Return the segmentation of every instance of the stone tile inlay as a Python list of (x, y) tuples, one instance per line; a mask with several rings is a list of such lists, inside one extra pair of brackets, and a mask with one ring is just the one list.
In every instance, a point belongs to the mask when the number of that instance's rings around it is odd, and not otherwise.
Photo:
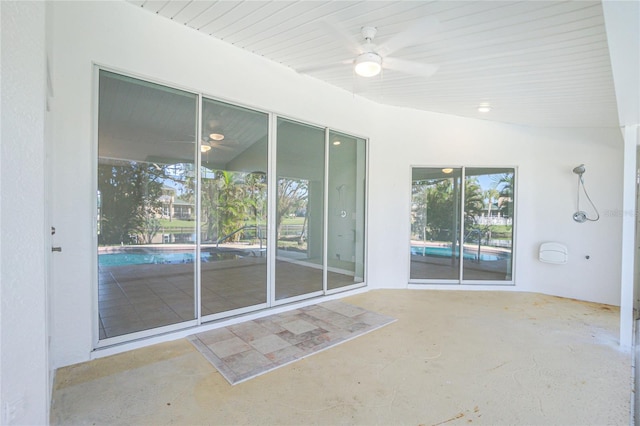
[(369, 332), (395, 321), (395, 319), (338, 301), (330, 301), (294, 310), (189, 336), (189, 340), (218, 371), (233, 385), (244, 381)]

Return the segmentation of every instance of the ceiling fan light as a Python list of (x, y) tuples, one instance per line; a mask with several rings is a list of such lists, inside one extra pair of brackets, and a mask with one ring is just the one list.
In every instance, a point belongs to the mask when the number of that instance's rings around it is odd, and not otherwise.
[(203, 142), (200, 147), (201, 153), (205, 153), (212, 149), (212, 147), (208, 144), (204, 144)]
[(224, 139), (224, 135), (223, 134), (215, 133), (211, 133), (209, 136), (209, 138), (216, 141), (220, 141)]
[(372, 52), (368, 52), (360, 55), (354, 60), (355, 66), (355, 73), (363, 77), (371, 77), (375, 76), (379, 74), (381, 70), (382, 58), (377, 54)]

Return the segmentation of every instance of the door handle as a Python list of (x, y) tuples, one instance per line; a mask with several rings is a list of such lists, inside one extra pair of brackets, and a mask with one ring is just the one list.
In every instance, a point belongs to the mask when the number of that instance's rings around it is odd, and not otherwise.
[(51, 250), (53, 252), (62, 252), (62, 247), (52, 247)]

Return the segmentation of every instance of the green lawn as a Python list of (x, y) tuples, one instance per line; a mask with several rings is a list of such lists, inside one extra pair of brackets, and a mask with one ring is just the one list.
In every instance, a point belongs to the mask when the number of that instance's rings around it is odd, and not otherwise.
[(284, 217), (282, 220), (282, 224), (285, 225), (302, 225), (304, 222), (304, 217)]
[(174, 220), (164, 219), (160, 219), (159, 221), (162, 228), (166, 229), (164, 230), (183, 228), (181, 229), (188, 228), (195, 229), (195, 221), (172, 219)]
[[(188, 220), (179, 220), (175, 219), (171, 220), (167, 219), (160, 219), (160, 224), (165, 230), (190, 228), (194, 229), (196, 222)], [(304, 217), (286, 217), (282, 219), (282, 225), (303, 225), (304, 221)], [(244, 225), (251, 225), (254, 223), (247, 220)]]

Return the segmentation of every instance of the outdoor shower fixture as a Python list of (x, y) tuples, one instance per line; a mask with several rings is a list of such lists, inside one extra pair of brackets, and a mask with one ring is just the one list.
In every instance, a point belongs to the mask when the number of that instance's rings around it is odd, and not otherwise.
[(580, 164), (580, 165), (576, 167), (573, 169), (573, 173), (578, 174), (580, 177), (580, 179), (585, 172), (586, 170), (584, 164)]
[[(578, 175), (577, 202), (577, 211), (573, 215), (573, 220), (579, 223), (583, 223), (587, 221), (596, 221), (600, 219), (599, 213), (595, 205), (590, 198), (587, 192), (584, 182), (583, 175), (586, 171), (584, 164), (581, 164), (573, 169), (573, 173)], [(585, 211), (580, 210), (580, 191), (581, 187), (587, 199), (595, 211), (597, 217), (593, 218), (589, 218)]]

